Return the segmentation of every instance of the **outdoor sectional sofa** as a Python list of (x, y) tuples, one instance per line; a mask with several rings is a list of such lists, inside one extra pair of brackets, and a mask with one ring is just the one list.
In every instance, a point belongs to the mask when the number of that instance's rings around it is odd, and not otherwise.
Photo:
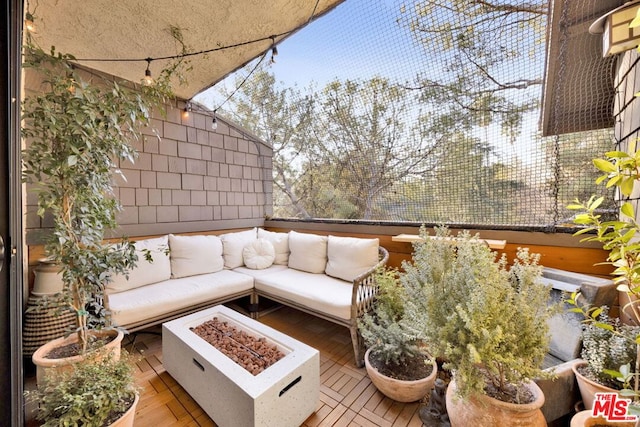
[[(257, 306), (259, 296), (288, 305), (349, 328), (352, 340), (356, 365), (362, 367), (364, 350), (357, 328), (357, 319), (370, 309), (377, 291), (372, 275), (377, 267), (386, 264), (389, 253), (374, 239), (320, 235), (294, 232), (280, 233), (255, 228), (248, 230), (217, 235), (167, 235), (135, 242), (138, 264), (126, 276), (116, 275), (106, 287), (105, 302), (115, 324), (132, 332), (219, 304), (249, 296), (253, 307)], [(152, 261), (147, 260), (146, 254), (151, 254)]]

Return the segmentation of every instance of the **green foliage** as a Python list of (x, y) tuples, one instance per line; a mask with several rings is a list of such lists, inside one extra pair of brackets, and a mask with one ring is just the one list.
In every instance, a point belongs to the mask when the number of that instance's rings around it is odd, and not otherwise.
[(43, 427), (73, 426), (94, 427), (101, 427), (116, 414), (123, 414), (133, 402), (137, 392), (134, 379), (134, 368), (131, 357), (122, 349), (119, 361), (109, 357), (87, 360), (73, 365), (71, 370), (45, 376), (44, 380), (36, 389), (25, 393), (27, 400), (38, 404), (36, 416), (38, 420), (44, 421)]
[(404, 264), (406, 274), (401, 280), (408, 294), (404, 324), (415, 336), (428, 342), (436, 355), (444, 358), (447, 366), (455, 375), (460, 396), (483, 393), (488, 380), (498, 389), (505, 390), (508, 384), (518, 384), (543, 375), (541, 366), (549, 345), (547, 320), (560, 309), (558, 305), (548, 304), (550, 289), (540, 282), (541, 268), (538, 264), (539, 256), (530, 254), (527, 249), (519, 249), (512, 267), (508, 269), (506, 255), (499, 258), (481, 240), (465, 231), (454, 237), (445, 226), (437, 228), (435, 237), (430, 239), (424, 227), (419, 231), (423, 240), (414, 244), (413, 262)]
[(117, 160), (135, 161), (136, 153), (132, 144), (142, 138), (142, 129), (149, 124), (152, 107), (160, 107), (171, 96), (170, 77), (179, 71), (179, 63), (173, 64), (161, 73), (154, 85), (137, 87), (89, 74), (73, 65), (73, 55), (57, 53), (52, 47), (50, 54), (31, 44), (24, 46), (25, 68), (32, 70), (34, 77), (40, 77), (43, 89), (27, 96), (22, 108), (23, 132), (26, 147), (23, 152), (23, 179), (38, 196), (38, 216), (52, 218), (53, 228), (46, 241), (45, 250), (51, 259), (61, 265), (64, 288), (59, 298), (77, 315), (77, 331), (83, 352), (86, 351), (87, 331), (90, 327), (109, 325), (108, 315), (102, 304), (103, 288), (113, 273), (125, 273), (137, 261), (133, 245), (125, 239), (112, 245), (103, 243), (105, 231), (116, 227), (116, 215), (121, 206), (112, 193), (114, 173), (120, 173)]
[(404, 305), (407, 297), (403, 287), (399, 284), (398, 271), (382, 267), (375, 272), (375, 281), (379, 287), (374, 312), (365, 314), (359, 321), (359, 329), (366, 345), (374, 353), (377, 358), (385, 363), (392, 373), (394, 366), (401, 366), (414, 357), (423, 354), (425, 359), (429, 357), (424, 348), (419, 341), (409, 335), (401, 323), (404, 313)]
[[(587, 368), (590, 374), (600, 382), (616, 388), (623, 388), (624, 394), (637, 400), (640, 395), (640, 328), (632, 328), (610, 319), (604, 307), (583, 307), (578, 304), (579, 293), (574, 293), (568, 301), (574, 307), (572, 311), (582, 313), (585, 318), (585, 326), (583, 330), (583, 356), (589, 363)], [(618, 290), (627, 293), (631, 302), (620, 309), (626, 312), (631, 311), (636, 319), (640, 318), (640, 311), (634, 297), (640, 296), (640, 243), (638, 239), (640, 228), (633, 205), (629, 202), (622, 203), (619, 208), (617, 220), (603, 220), (599, 210), (604, 201), (603, 197), (592, 196), (585, 204), (577, 200), (567, 208), (581, 212), (574, 217), (574, 222), (583, 227), (574, 235), (583, 235), (582, 241), (601, 242), (603, 249), (610, 251), (606, 261), (614, 267), (613, 275)], [(622, 197), (629, 197), (640, 178), (640, 150), (636, 150), (636, 141), (631, 141), (626, 151), (610, 151), (605, 153), (605, 158), (593, 159), (593, 165), (602, 174), (596, 179), (597, 184), (616, 189)], [(616, 378), (619, 382), (611, 381), (611, 377)]]
[[(574, 222), (583, 228), (574, 234), (584, 236), (581, 241), (590, 241), (602, 243), (603, 249), (608, 250), (609, 254), (607, 260), (614, 268), (613, 274), (620, 290), (636, 296), (640, 296), (640, 242), (637, 237), (640, 236), (640, 225), (636, 220), (636, 212), (631, 202), (625, 202), (620, 205), (617, 220), (603, 220), (599, 209), (604, 201), (603, 197), (592, 196), (588, 201), (583, 203), (578, 200), (566, 207), (571, 210), (581, 211), (574, 218)], [(631, 142), (628, 151), (612, 151), (605, 153), (606, 158), (593, 159), (593, 164), (601, 173), (595, 183), (617, 189), (624, 198), (631, 195), (634, 185), (640, 179), (640, 150), (636, 150), (635, 142)], [(624, 309), (631, 309), (636, 315), (640, 314), (636, 304), (631, 304)]]
[(623, 390), (625, 396), (636, 400), (640, 395), (640, 335), (640, 326), (623, 325), (618, 318), (611, 318), (608, 314), (608, 307), (584, 307), (579, 300), (581, 296), (580, 292), (575, 292), (567, 299), (567, 303), (573, 306), (570, 311), (582, 314), (584, 318), (582, 336), (583, 340), (581, 356), (587, 363), (583, 374), (594, 381), (615, 389)]

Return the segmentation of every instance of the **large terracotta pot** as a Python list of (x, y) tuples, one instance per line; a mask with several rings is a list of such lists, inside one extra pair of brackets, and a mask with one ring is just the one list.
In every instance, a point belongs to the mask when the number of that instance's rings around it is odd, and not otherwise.
[(572, 369), (576, 378), (584, 406), (586, 410), (590, 410), (593, 408), (593, 404), (595, 397), (595, 393), (602, 392), (611, 392), (616, 393), (619, 391), (600, 384), (587, 378), (580, 373), (578, 368), (587, 364), (586, 360), (581, 362), (578, 362), (572, 365)]
[(117, 420), (110, 424), (110, 427), (133, 427), (136, 410), (137, 405), (139, 401), (139, 396), (137, 393), (134, 401), (128, 410)]
[(544, 395), (541, 389), (532, 381), (526, 384), (536, 398), (532, 403), (524, 404), (516, 404), (504, 402), (485, 395), (480, 395), (462, 399), (457, 394), (457, 388), (454, 377), (449, 384), (446, 395), (446, 406), (450, 421), (452, 427), (493, 427), (498, 426), (521, 427), (539, 427), (548, 426), (541, 409), (544, 403)]
[[(74, 333), (66, 337), (59, 338), (48, 342), (37, 349), (32, 356), (32, 360), (36, 368), (36, 379), (38, 384), (42, 383), (44, 376), (51, 372), (63, 372), (71, 368), (71, 366), (80, 361), (84, 360), (85, 355), (80, 355), (71, 357), (56, 359), (52, 359), (45, 357), (50, 353), (52, 349), (77, 342), (77, 334)], [(107, 331), (93, 331), (92, 333), (99, 337), (115, 336), (104, 347), (93, 352), (89, 353), (88, 357), (103, 357), (111, 353), (115, 360), (119, 360), (121, 343), (125, 334), (120, 330), (111, 330)]]
[(413, 381), (407, 381), (399, 380), (385, 376), (375, 369), (369, 362), (369, 356), (372, 349), (368, 349), (365, 355), (365, 365), (367, 373), (372, 382), (381, 393), (394, 400), (400, 402), (413, 402), (419, 400), (425, 396), (433, 389), (435, 380), (437, 375), (437, 363), (433, 360), (433, 368), (431, 373), (428, 377)]
[(618, 421), (614, 422), (608, 421), (603, 417), (600, 416), (596, 417), (591, 416), (592, 410), (584, 410), (575, 414), (571, 419), (570, 423), (570, 427), (596, 427), (594, 426), (602, 427), (606, 426), (617, 427), (634, 427), (638, 425), (638, 422), (634, 421)]

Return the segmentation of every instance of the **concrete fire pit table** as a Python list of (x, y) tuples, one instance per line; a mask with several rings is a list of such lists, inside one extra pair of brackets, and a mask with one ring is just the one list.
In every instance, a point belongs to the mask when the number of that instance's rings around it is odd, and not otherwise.
[[(273, 329), (226, 307), (220, 305), (162, 324), (163, 364), (168, 373), (177, 381), (215, 422), (221, 426), (300, 426), (314, 411), (319, 398), (319, 351)], [(215, 317), (257, 338), (263, 337), (285, 354), (283, 358), (255, 376), (222, 353), (189, 329), (211, 320)]]

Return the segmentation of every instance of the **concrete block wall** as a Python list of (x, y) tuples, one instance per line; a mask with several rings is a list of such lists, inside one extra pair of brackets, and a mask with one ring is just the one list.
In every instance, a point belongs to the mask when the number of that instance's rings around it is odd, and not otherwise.
[[(121, 161), (119, 165), (123, 177), (115, 177), (115, 193), (124, 207), (118, 218), (120, 227), (113, 235), (142, 236), (175, 232), (190, 232), (258, 226), (263, 224), (265, 216), (272, 214), (272, 149), (268, 145), (223, 117), (217, 116), (218, 129), (212, 130), (212, 115), (208, 112), (191, 111), (187, 119), (183, 115), (185, 102), (179, 101), (166, 108), (166, 114), (155, 113), (150, 127), (144, 129), (145, 138), (134, 145), (140, 154), (135, 162)], [(42, 229), (50, 225), (50, 220), (42, 220), (35, 214), (37, 201), (33, 195), (27, 197), (27, 241), (38, 245)]]

